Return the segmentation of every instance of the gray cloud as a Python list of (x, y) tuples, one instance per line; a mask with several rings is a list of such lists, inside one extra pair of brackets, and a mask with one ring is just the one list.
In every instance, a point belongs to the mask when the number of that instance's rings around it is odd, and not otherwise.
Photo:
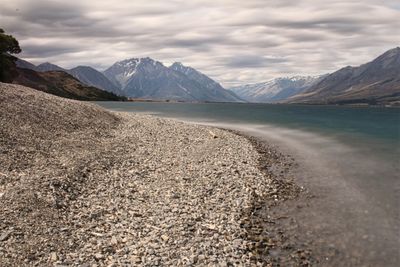
[(23, 49), (22, 57), (35, 63), (49, 61), (67, 68), (83, 64), (93, 66), (101, 70), (121, 59), (148, 56), (168, 64), (178, 60), (196, 68), (227, 86), (245, 83), (257, 82), (284, 75), (311, 75), (330, 72), (347, 65), (359, 65), (400, 44), (400, 7), (397, 0), (356, 0), (352, 1), (340, 0), (323, 1), (311, 0), (276, 0), (194, 0), (190, 1), (178, 0), (122, 0), (118, 1), (78, 0), (63, 1), (59, 0), (0, 0), (0, 26), (18, 38)]
[(235, 68), (260, 68), (273, 66), (274, 65), (272, 64), (285, 62), (287, 60), (280, 58), (269, 58), (257, 55), (237, 55), (239, 56), (234, 56), (226, 60), (226, 64), (228, 67)]

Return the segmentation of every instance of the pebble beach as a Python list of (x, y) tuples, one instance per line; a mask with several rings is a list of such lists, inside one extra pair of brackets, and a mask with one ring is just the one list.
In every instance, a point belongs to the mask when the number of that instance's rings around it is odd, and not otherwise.
[[(0, 266), (277, 266), (283, 262), (289, 265), (309, 265), (310, 256), (293, 247), (283, 247), (284, 229), (277, 230), (275, 219), (267, 214), (258, 215), (259, 206), (277, 206), (282, 201), (295, 198), (300, 190), (268, 170), (287, 165), (284, 157), (274, 150), (233, 132), (144, 115), (106, 111), (94, 104), (60, 98), (18, 85), (0, 84)], [(271, 251), (290, 251), (282, 256)]]

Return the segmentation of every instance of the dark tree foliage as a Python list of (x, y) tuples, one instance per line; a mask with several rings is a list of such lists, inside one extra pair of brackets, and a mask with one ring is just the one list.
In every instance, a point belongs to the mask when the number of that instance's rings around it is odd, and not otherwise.
[(17, 74), (15, 61), (18, 59), (10, 54), (17, 54), (21, 52), (21, 49), (17, 40), (11, 35), (5, 34), (4, 30), (0, 28), (0, 82), (12, 82), (14, 78)]

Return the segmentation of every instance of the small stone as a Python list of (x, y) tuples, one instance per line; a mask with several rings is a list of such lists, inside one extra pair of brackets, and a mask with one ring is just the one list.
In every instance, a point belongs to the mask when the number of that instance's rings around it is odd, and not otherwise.
[(95, 256), (96, 259), (99, 260), (103, 259), (104, 257), (105, 256), (101, 253), (96, 253)]
[(132, 263), (137, 263), (135, 264), (141, 263), (141, 258), (137, 256), (134, 256), (130, 257), (131, 264)]
[(165, 235), (161, 235), (161, 239), (165, 242), (167, 242), (169, 240), (169, 236), (164, 234)]
[(235, 239), (234, 241), (233, 239), (233, 247), (237, 248), (241, 246), (242, 242), (243, 241), (239, 239)]
[(7, 231), (0, 235), (0, 242), (5, 241), (7, 240), (12, 232), (12, 230), (8, 230), (10, 231)]
[(194, 264), (197, 263), (198, 259), (199, 258), (195, 255), (192, 255), (190, 259), (190, 262)]
[(58, 258), (56, 252), (52, 252), (50, 255), (50, 260), (53, 262), (57, 261)]
[(114, 235), (111, 239), (111, 244), (113, 245), (117, 245), (118, 243), (118, 241), (116, 237)]
[(201, 262), (205, 260), (205, 256), (201, 254), (201, 255), (198, 256), (198, 261)]
[(97, 237), (103, 237), (104, 235), (100, 233), (92, 232), (91, 234)]

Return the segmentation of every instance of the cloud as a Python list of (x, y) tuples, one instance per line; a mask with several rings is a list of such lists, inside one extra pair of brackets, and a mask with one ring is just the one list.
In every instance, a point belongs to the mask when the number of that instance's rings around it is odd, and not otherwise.
[(260, 68), (273, 66), (273, 64), (278, 63), (285, 62), (286, 60), (282, 58), (266, 57), (261, 56), (259, 55), (255, 55), (245, 54), (243, 55), (233, 56), (226, 61), (226, 66), (233, 68)]
[(400, 44), (400, 9), (397, 0), (356, 0), (352, 1), (338, 0), (323, 1), (311, 0), (279, 0), (194, 0), (190, 1), (178, 0), (126, 0), (112, 1), (90, 0), (71, 0), (67, 1), (53, 0), (0, 0), (0, 25), (9, 33), (17, 37), (23, 49), (22, 57), (35, 63), (49, 61), (67, 68), (83, 64), (93, 66), (101, 70), (121, 59), (148, 56), (168, 64), (179, 61), (198, 69), (227, 86), (257, 82), (284, 75), (315, 75), (333, 71), (347, 65), (359, 65)]

